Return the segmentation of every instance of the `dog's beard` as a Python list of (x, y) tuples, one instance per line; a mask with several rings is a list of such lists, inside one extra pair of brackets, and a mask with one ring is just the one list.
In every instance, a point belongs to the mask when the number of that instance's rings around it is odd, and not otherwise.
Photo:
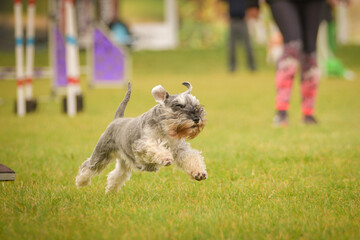
[(167, 132), (169, 136), (177, 139), (181, 139), (183, 138), (188, 139), (192, 139), (196, 137), (201, 131), (204, 127), (205, 126), (205, 122), (204, 120), (200, 120), (197, 124), (193, 121), (189, 119), (168, 119), (170, 120), (166, 120), (166, 126)]

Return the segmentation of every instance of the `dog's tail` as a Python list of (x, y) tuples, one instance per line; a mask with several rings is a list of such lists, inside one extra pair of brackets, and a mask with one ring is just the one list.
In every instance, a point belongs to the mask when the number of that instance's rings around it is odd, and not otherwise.
[(131, 94), (131, 84), (129, 81), (128, 86), (128, 88), (125, 96), (123, 100), (120, 104), (115, 114), (114, 119), (118, 118), (122, 118), (124, 116), (124, 112), (128, 102), (129, 102)]

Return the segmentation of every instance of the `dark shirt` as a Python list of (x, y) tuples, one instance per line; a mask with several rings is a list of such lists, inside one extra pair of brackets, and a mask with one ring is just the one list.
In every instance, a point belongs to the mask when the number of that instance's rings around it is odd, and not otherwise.
[(229, 14), (231, 18), (235, 18), (242, 19), (245, 17), (245, 0), (227, 0), (227, 1), (229, 5)]

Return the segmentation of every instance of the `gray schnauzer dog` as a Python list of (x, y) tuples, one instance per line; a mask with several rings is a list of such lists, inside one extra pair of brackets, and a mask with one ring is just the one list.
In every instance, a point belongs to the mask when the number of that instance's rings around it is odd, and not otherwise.
[(175, 95), (170, 95), (160, 84), (152, 89), (152, 94), (158, 104), (140, 116), (135, 118), (124, 118), (124, 112), (131, 95), (131, 85), (129, 82), (127, 92), (124, 99), (119, 106), (116, 112), (115, 117), (101, 136), (91, 156), (80, 167), (79, 172), (76, 178), (76, 186), (83, 187), (89, 184), (92, 177), (98, 174), (112, 161), (116, 159), (116, 168), (108, 174), (107, 182), (106, 193), (119, 190), (130, 177), (132, 170), (145, 171), (157, 171), (163, 166), (168, 166), (174, 163), (179, 167), (189, 174), (191, 178), (199, 181), (207, 178), (206, 166), (200, 151), (191, 148), (189, 143), (184, 140), (192, 139), (198, 135), (205, 125), (205, 111), (196, 98), (190, 94), (192, 87), (190, 83), (186, 82), (183, 83), (188, 89), (186, 92)]

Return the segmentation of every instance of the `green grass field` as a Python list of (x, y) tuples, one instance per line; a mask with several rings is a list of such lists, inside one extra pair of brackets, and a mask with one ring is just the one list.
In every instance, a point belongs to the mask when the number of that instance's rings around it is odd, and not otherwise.
[[(39, 112), (18, 119), (13, 113), (13, 103), (16, 91), (14, 81), (0, 81), (0, 162), (17, 171), (16, 182), (0, 182), (0, 239), (215, 239), (360, 239), (360, 84), (359, 47), (342, 47), (337, 55), (358, 75), (353, 82), (340, 79), (325, 79), (321, 81), (316, 115), (320, 122), (319, 126), (305, 126), (301, 124), (298, 80), (294, 88), (288, 128), (274, 128), (271, 123), (274, 112), (274, 68), (265, 66), (261, 60), (258, 73), (249, 73), (242, 63), (240, 69), (236, 74), (227, 74), (224, 49), (191, 51), (182, 50), (165, 52), (135, 52), (133, 58), (133, 95), (124, 115), (133, 117), (141, 114), (155, 104), (150, 92), (155, 85), (161, 84), (171, 93), (179, 93), (186, 89), (180, 82), (189, 81), (194, 86), (193, 93), (206, 107), (208, 123), (203, 132), (191, 142), (193, 147), (202, 150), (206, 160), (209, 177), (206, 181), (198, 182), (190, 180), (186, 174), (172, 166), (164, 168), (157, 173), (135, 172), (130, 180), (118, 194), (105, 195), (106, 175), (114, 168), (113, 163), (99, 176), (93, 179), (91, 186), (81, 189), (75, 187), (74, 180), (79, 166), (91, 153), (100, 135), (111, 121), (118, 105), (125, 93), (125, 89), (89, 89), (83, 81), (83, 87), (86, 100), (86, 111), (73, 118), (68, 117), (60, 112), (60, 100), (49, 98), (50, 84), (47, 80), (35, 80), (35, 94), (39, 99)], [(1, 53), (0, 65), (12, 64), (12, 56)], [(37, 57), (37, 64), (45, 63), (46, 53), (40, 53)], [(258, 59), (263, 58), (264, 50), (257, 49)]]

